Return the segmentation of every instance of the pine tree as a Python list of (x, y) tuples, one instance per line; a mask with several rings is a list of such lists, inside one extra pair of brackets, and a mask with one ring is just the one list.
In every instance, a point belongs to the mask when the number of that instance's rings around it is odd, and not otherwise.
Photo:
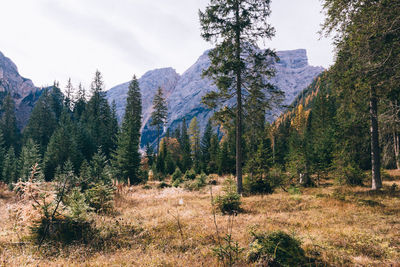
[(46, 89), (44, 91), (33, 109), (27, 125), (24, 131), (24, 140), (32, 139), (35, 143), (39, 145), (41, 155), (43, 155), (46, 150), (47, 145), (53, 133), (57, 126), (57, 120), (55, 112), (52, 108), (50, 104), (50, 91)]
[(5, 141), (6, 148), (8, 148), (12, 146), (17, 149), (18, 149), (20, 140), (19, 135), (20, 135), (19, 131), (17, 127), (17, 123), (15, 113), (15, 105), (10, 93), (8, 93), (4, 100), (1, 110), (2, 115), (1, 116), (0, 125), (2, 129), (4, 141)]
[(48, 181), (53, 180), (56, 168), (60, 166), (62, 168), (67, 161), (67, 159), (71, 161), (74, 167), (76, 172), (78, 171), (83, 158), (82, 154), (78, 148), (76, 138), (76, 129), (69, 115), (65, 109), (61, 116), (59, 126), (51, 137), (45, 153), (43, 162), (45, 179)]
[(180, 143), (182, 150), (182, 159), (180, 168), (182, 172), (185, 172), (190, 169), (192, 165), (191, 152), (190, 145), (190, 141), (187, 129), (187, 127), (185, 117), (182, 122), (181, 131), (182, 131), (180, 136), (181, 138)]
[(211, 122), (212, 121), (208, 120), (206, 127), (204, 131), (203, 137), (202, 137), (200, 146), (201, 154), (202, 170), (206, 172), (208, 172), (207, 167), (210, 161), (211, 157), (210, 155), (211, 141), (213, 135), (213, 131), (212, 127)]
[(196, 117), (194, 117), (191, 121), (189, 126), (190, 142), (192, 154), (192, 156), (196, 170), (199, 171), (200, 151), (200, 131)]
[(65, 91), (64, 105), (68, 110), (72, 110), (73, 102), (73, 96), (74, 88), (71, 81), (71, 78), (69, 78), (66, 86)]
[(37, 164), (38, 169), (37, 176), (42, 177), (41, 165), (42, 161), (40, 154), (39, 147), (32, 139), (28, 139), (28, 140), (22, 148), (19, 158), (19, 178), (23, 180), (23, 181), (27, 181), (30, 177), (31, 175), (32, 167), (36, 165)]
[(114, 166), (117, 172), (123, 180), (130, 180), (130, 184), (136, 184), (141, 182), (139, 172), (141, 157), (139, 152), (140, 144), (140, 134), (142, 114), (141, 94), (138, 81), (137, 82), (136, 76), (134, 76), (129, 86), (126, 109), (120, 133), (118, 137), (117, 149), (114, 158)]
[(99, 146), (108, 158), (110, 153), (115, 146), (115, 131), (110, 132), (111, 128), (114, 124), (114, 119), (112, 116), (112, 111), (108, 103), (103, 90), (104, 85), (103, 80), (101, 73), (97, 70), (95, 76), (91, 85), (92, 96), (88, 102), (86, 106), (84, 117), (84, 121), (88, 131), (91, 140), (88, 154), (92, 155), (98, 150)]
[(236, 111), (235, 116), (236, 124), (236, 165), (237, 187), (239, 193), (242, 193), (242, 132), (243, 124), (242, 120), (243, 116), (243, 88), (268, 88), (268, 84), (263, 76), (271, 76), (273, 73), (270, 65), (271, 61), (266, 58), (276, 55), (270, 50), (260, 51), (257, 47), (257, 43), (259, 39), (270, 38), (274, 35), (274, 29), (267, 23), (267, 19), (270, 14), (270, 0), (265, 0), (261, 1), (255, 0), (237, 0), (231, 1), (215, 0), (211, 0), (210, 4), (205, 11), (199, 13), (202, 32), (202, 37), (206, 40), (216, 44), (216, 48), (209, 53), (211, 64), (204, 74), (213, 79), (219, 90), (218, 92), (212, 92), (206, 95), (204, 101), (210, 108), (221, 107), (230, 99), (236, 97)]
[(0, 181), (4, 181), (3, 176), (3, 164), (6, 154), (5, 143), (4, 141), (1, 126), (0, 129)]
[(368, 99), (369, 104), (364, 102), (363, 111), (369, 106), (370, 139), (372, 189), (376, 190), (382, 188), (379, 135), (378, 114), (378, 106), (380, 99), (391, 98), (399, 87), (398, 79), (394, 79), (400, 72), (398, 61), (400, 55), (399, 40), (399, 33), (400, 23), (397, 18), (400, 11), (400, 1), (383, 0), (381, 1), (365, 0), (344, 1), (340, 0), (325, 0), (323, 6), (327, 15), (323, 28), (327, 34), (335, 33), (335, 43), (338, 51), (335, 64), (331, 70), (342, 77), (334, 82), (345, 84), (337, 88), (344, 92), (345, 98), (359, 99)]
[(167, 112), (167, 107), (163, 94), (162, 88), (160, 87), (159, 87), (156, 94), (155, 95), (153, 101), (153, 111), (151, 115), (151, 124), (152, 126), (156, 126), (157, 130), (157, 149), (159, 148), (160, 138), (160, 132), (161, 128), (165, 125), (168, 113)]
[(17, 175), (17, 161), (14, 148), (11, 146), (8, 150), (5, 156), (3, 164), (2, 176), (4, 181), (9, 184), (16, 182), (18, 178)]
[(85, 111), (86, 107), (86, 102), (87, 104), (86, 97), (86, 92), (84, 88), (80, 82), (78, 89), (75, 103), (73, 111), (74, 115), (74, 117), (78, 120), (80, 120)]

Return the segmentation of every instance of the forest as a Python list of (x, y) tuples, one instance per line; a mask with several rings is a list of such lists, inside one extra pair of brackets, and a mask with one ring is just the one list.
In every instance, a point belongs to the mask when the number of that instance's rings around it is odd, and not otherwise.
[[(96, 70), (89, 90), (70, 81), (64, 89), (56, 82), (43, 90), (31, 113), (28, 124), (22, 129), (17, 127), (16, 110), (11, 93), (2, 95), (0, 121), (0, 225), (0, 265), (64, 265), (205, 266), (362, 266), (381, 265), (396, 266), (400, 261), (399, 215), (400, 209), (400, 2), (389, 0), (322, 0), (325, 19), (320, 35), (333, 37), (336, 55), (334, 64), (320, 75), (287, 107), (283, 107), (284, 92), (269, 81), (275, 74), (272, 62), (280, 60), (273, 49), (259, 49), (260, 41), (272, 39), (276, 30), (269, 24), (270, 0), (211, 0), (205, 10), (199, 12), (201, 37), (215, 47), (209, 54), (211, 64), (203, 73), (204, 77), (212, 80), (219, 89), (203, 96), (202, 105), (215, 112), (202, 132), (196, 117), (172, 129), (166, 129), (167, 105), (163, 88), (158, 88), (153, 100), (151, 125), (157, 133), (157, 140), (141, 148), (142, 110), (142, 96), (138, 80), (134, 74), (129, 85), (126, 108), (122, 121), (118, 123), (115, 103), (108, 103), (102, 74)], [(271, 122), (265, 120), (268, 111), (282, 109), (282, 114)]]

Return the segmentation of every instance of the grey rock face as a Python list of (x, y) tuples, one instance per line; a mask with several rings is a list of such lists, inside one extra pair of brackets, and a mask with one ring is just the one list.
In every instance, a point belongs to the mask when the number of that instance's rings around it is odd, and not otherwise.
[(19, 128), (23, 128), (27, 123), (29, 119), (30, 114), (33, 107), (40, 94), (40, 90), (34, 86), (31, 80), (25, 78), (20, 75), (16, 66), (10, 59), (6, 57), (0, 52), (0, 104), (4, 97), (7, 93), (11, 93), (15, 103), (16, 109), (16, 114), (18, 126)]
[[(208, 67), (210, 63), (207, 50), (194, 64), (180, 76), (172, 68), (160, 69), (148, 72), (139, 79), (139, 84), (142, 92), (143, 104), (143, 115), (142, 146), (148, 143), (153, 143), (156, 137), (155, 129), (150, 126), (150, 117), (152, 109), (152, 100), (156, 91), (159, 86), (163, 88), (168, 104), (168, 120), (166, 128), (175, 129), (182, 121), (184, 117), (188, 124), (192, 118), (196, 116), (200, 125), (201, 130), (203, 130), (209, 117), (214, 113), (201, 104), (201, 98), (207, 93), (216, 89), (215, 85), (207, 78), (202, 78), (202, 71)], [(310, 84), (314, 78), (320, 74), (324, 69), (320, 67), (309, 66), (307, 57), (306, 50), (302, 49), (287, 51), (279, 51), (278, 54), (280, 61), (275, 64), (276, 70), (276, 75), (271, 81), (281, 90), (285, 92), (285, 99), (284, 104), (290, 104), (298, 94)], [(116, 101), (118, 116), (121, 121), (123, 115), (126, 103), (126, 97), (129, 83), (125, 83), (112, 88), (107, 93), (107, 97), (110, 103)], [(270, 116), (269, 121), (280, 114), (281, 110), (275, 110)]]

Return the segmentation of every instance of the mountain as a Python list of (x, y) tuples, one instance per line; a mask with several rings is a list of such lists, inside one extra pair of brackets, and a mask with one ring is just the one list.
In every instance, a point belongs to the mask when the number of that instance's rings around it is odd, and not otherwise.
[[(149, 142), (152, 143), (156, 138), (156, 133), (154, 128), (150, 126), (150, 119), (152, 108), (152, 100), (158, 87), (162, 87), (168, 104), (168, 122), (165, 128), (175, 129), (182, 121), (184, 117), (188, 124), (192, 118), (196, 116), (199, 122), (201, 129), (204, 129), (208, 119), (214, 113), (201, 104), (201, 98), (207, 93), (216, 89), (211, 80), (202, 77), (202, 71), (210, 65), (210, 61), (208, 57), (208, 51), (206, 51), (192, 66), (181, 75), (177, 74), (175, 70), (171, 68), (158, 69), (147, 72), (139, 79), (139, 84), (141, 89), (143, 102), (143, 113), (142, 146)], [(298, 49), (287, 51), (277, 51), (280, 61), (275, 64), (276, 76), (270, 80), (281, 90), (285, 92), (285, 99), (284, 104), (290, 104), (302, 90), (308, 86), (313, 80), (317, 76), (324, 70), (322, 67), (315, 67), (308, 64), (307, 54), (305, 49)], [(116, 86), (107, 91), (107, 97), (110, 103), (115, 101), (117, 108), (117, 114), (120, 121), (122, 120), (126, 103), (126, 97), (128, 90), (129, 82)], [(270, 114), (268, 119), (271, 121), (281, 113), (281, 110), (276, 110)]]
[(41, 90), (34, 86), (31, 80), (25, 78), (20, 75), (16, 66), (10, 59), (6, 57), (0, 51), (0, 107), (5, 96), (10, 92), (15, 103), (16, 111), (17, 123), (19, 128), (23, 128), (27, 123), (31, 112), (35, 103), (41, 94)]

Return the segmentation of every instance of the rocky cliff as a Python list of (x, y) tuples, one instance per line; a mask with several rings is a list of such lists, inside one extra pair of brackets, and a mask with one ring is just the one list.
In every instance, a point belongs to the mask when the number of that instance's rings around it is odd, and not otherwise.
[(20, 75), (16, 66), (10, 59), (6, 57), (0, 52), (0, 107), (4, 97), (9, 93), (11, 94), (15, 102), (17, 122), (19, 128), (23, 128), (27, 124), (32, 109), (39, 96), (41, 91), (35, 87), (31, 80), (25, 78)]
[[(163, 88), (168, 105), (168, 119), (167, 128), (173, 129), (182, 122), (183, 118), (188, 122), (196, 115), (202, 130), (213, 112), (204, 107), (200, 102), (202, 97), (208, 92), (216, 90), (216, 88), (209, 79), (202, 78), (202, 71), (208, 67), (210, 63), (207, 50), (193, 65), (180, 76), (171, 68), (159, 69), (147, 72), (139, 80), (139, 84), (142, 92), (143, 106), (143, 121), (142, 144), (151, 143), (155, 140), (156, 136), (155, 130), (150, 125), (150, 117), (152, 109), (152, 100), (156, 91), (159, 86)], [(310, 84), (314, 78), (323, 71), (323, 67), (314, 67), (309, 65), (306, 50), (302, 49), (296, 50), (276, 52), (281, 60), (275, 64), (276, 75), (271, 81), (281, 90), (285, 92), (285, 100), (284, 104), (290, 104), (300, 92)], [(107, 91), (107, 97), (110, 102), (115, 101), (117, 106), (118, 118), (122, 119), (126, 103), (126, 96), (128, 89), (129, 82), (114, 87)], [(280, 114), (281, 110), (276, 110), (269, 114), (269, 121)]]

